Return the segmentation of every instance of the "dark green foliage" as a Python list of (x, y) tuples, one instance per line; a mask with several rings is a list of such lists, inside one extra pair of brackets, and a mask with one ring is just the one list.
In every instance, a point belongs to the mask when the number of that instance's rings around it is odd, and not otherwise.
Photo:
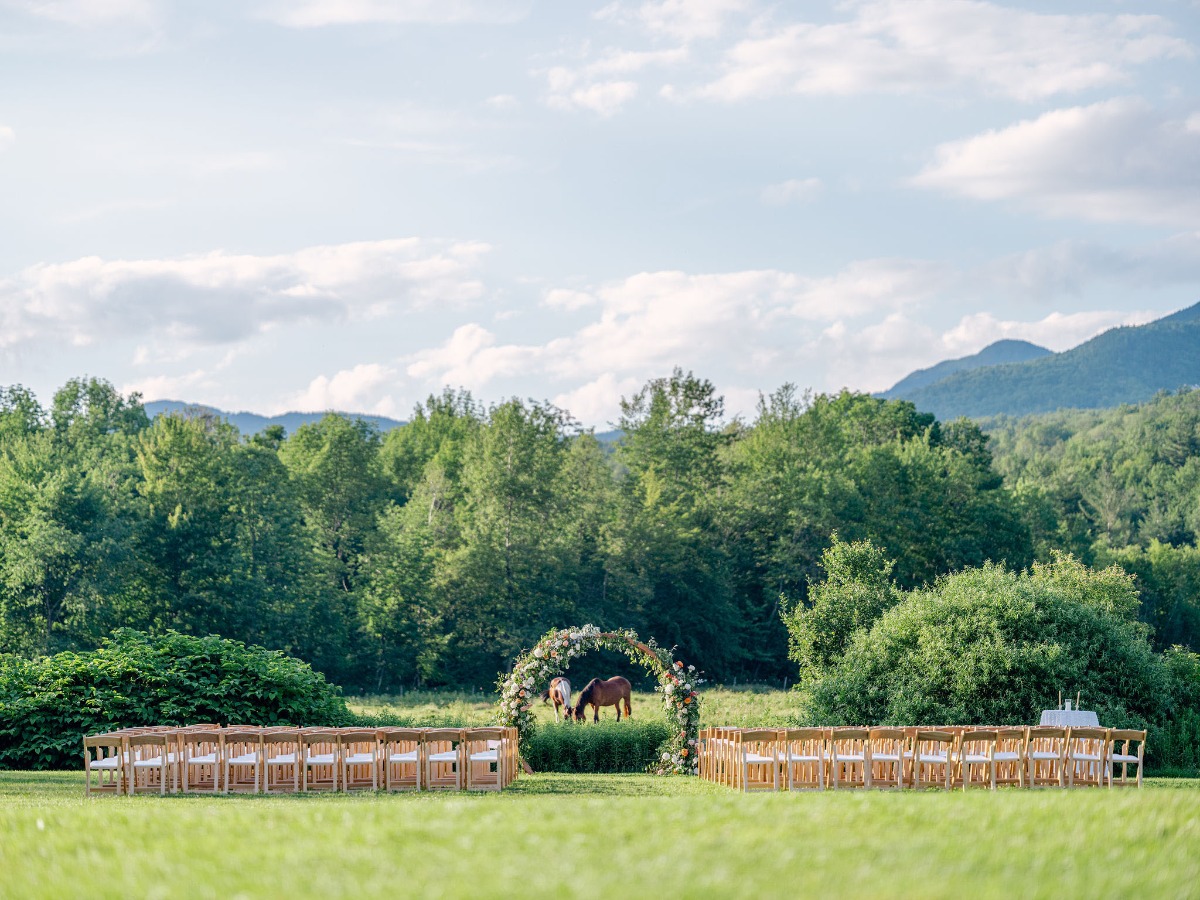
[(66, 652), (34, 661), (0, 656), (0, 766), (12, 768), (74, 768), (79, 764), (83, 735), (122, 727), (150, 724), (184, 724), (200, 722), (260, 725), (342, 725), (352, 720), (338, 689), (304, 663), (277, 652), (215, 637), (191, 637), (174, 632), (153, 636), (122, 629), (96, 651)]
[(936, 383), (953, 374), (989, 366), (1024, 362), (1052, 355), (1052, 351), (1026, 341), (1006, 339), (994, 342), (975, 354), (957, 359), (943, 361), (928, 368), (915, 371), (878, 396), (888, 399), (905, 399), (916, 390)]
[(1020, 416), (1066, 408), (1100, 408), (1147, 401), (1159, 391), (1175, 391), (1184, 386), (1200, 384), (1200, 319), (1195, 306), (1173, 316), (1143, 326), (1114, 328), (1066, 352), (1018, 363), (988, 366), (954, 373), (934, 383), (906, 391), (899, 396), (942, 418), (991, 416), (1001, 414)]
[(535, 772), (606, 773), (622, 773), (643, 772), (659, 759), (659, 748), (669, 739), (669, 729), (665, 722), (657, 719), (649, 721), (631, 720), (609, 722), (545, 726), (534, 730), (523, 750), (524, 758)]

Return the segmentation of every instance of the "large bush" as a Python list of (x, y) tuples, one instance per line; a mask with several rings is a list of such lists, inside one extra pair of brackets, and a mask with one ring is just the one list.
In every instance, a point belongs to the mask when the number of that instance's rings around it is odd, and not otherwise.
[(945, 577), (928, 589), (910, 593), (869, 628), (857, 630), (844, 655), (813, 686), (814, 713), (821, 721), (881, 724), (955, 723), (1024, 724), (1037, 721), (1039, 711), (1056, 705), (1060, 690), (1069, 697), (1081, 692), (1084, 704), (1110, 726), (1143, 726), (1162, 717), (1173, 677), (1147, 640), (1147, 628), (1132, 619), (1138, 602), (1130, 578), (1119, 570), (1092, 571), (1068, 557), (1026, 573), (1014, 573), (994, 564)]
[(126, 726), (150, 724), (178, 725), (197, 722), (253, 724), (340, 725), (352, 720), (338, 689), (305, 663), (278, 652), (215, 637), (194, 637), (172, 632), (157, 637), (126, 629), (118, 631), (96, 651), (63, 653), (33, 661), (10, 657), (0, 658), (0, 767), (42, 769), (78, 766), (82, 736)]

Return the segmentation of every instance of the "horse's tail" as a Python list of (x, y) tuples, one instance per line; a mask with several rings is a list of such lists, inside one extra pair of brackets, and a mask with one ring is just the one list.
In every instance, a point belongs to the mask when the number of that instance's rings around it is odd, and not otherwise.
[(544, 704), (548, 703), (550, 694), (549, 688), (541, 692), (540, 697), (543, 703)]
[(626, 717), (631, 717), (631, 694), (628, 689), (625, 693), (623, 698), (624, 702), (624, 710)]

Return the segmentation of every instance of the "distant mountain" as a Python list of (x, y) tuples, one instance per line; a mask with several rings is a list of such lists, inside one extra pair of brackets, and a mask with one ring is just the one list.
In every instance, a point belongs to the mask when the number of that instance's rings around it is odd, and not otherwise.
[(1000, 414), (1019, 416), (1065, 408), (1101, 408), (1145, 401), (1158, 392), (1200, 385), (1200, 303), (1143, 326), (1113, 328), (1070, 350), (1023, 361), (958, 370), (932, 382), (904, 389), (905, 382), (923, 373), (914, 373), (885, 394), (914, 402), (919, 409), (933, 413), (943, 420), (960, 416), (983, 417)]
[(915, 371), (878, 396), (888, 399), (906, 396), (912, 392), (941, 380), (957, 372), (970, 370), (988, 366), (1024, 362), (1051, 355), (1052, 351), (1026, 341), (1005, 339), (992, 343), (974, 355), (941, 362), (929, 368)]
[[(223, 419), (236, 426), (243, 435), (253, 435), (272, 425), (281, 425), (289, 435), (302, 425), (320, 421), (328, 412), (290, 412), (270, 417), (248, 412), (231, 413), (212, 407), (171, 400), (150, 401), (144, 404), (147, 415), (152, 419), (160, 414), (185, 413), (210, 415)], [(373, 424), (382, 432), (401, 426), (403, 422), (386, 417), (363, 414), (339, 412), (337, 414), (353, 419), (362, 419)]]

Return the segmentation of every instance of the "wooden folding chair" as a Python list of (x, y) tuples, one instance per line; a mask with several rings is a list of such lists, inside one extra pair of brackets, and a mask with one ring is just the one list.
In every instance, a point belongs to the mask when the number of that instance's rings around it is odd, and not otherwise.
[[(1144, 752), (1147, 732), (1143, 730), (1115, 729), (1110, 731), (1108, 739), (1109, 749), (1109, 761), (1106, 767), (1108, 788), (1112, 788), (1114, 784), (1124, 787), (1128, 786), (1128, 769), (1130, 765), (1136, 766), (1136, 787), (1142, 787)], [(1112, 767), (1117, 765), (1121, 765), (1121, 778), (1114, 782)], [(1133, 741), (1137, 743), (1135, 752), (1131, 752), (1130, 745)], [(1116, 746), (1119, 741), (1121, 744), (1120, 749)]]
[(970, 730), (963, 733), (958, 740), (955, 755), (955, 762), (958, 768), (958, 775), (965, 791), (972, 785), (976, 768), (983, 768), (987, 774), (986, 783), (992, 791), (997, 788), (997, 766), (995, 757), (999, 734), (994, 730)]
[(130, 794), (143, 793), (158, 793), (163, 796), (171, 789), (172, 781), (171, 761), (174, 735), (166, 730), (149, 733), (133, 734), (126, 738), (130, 756), (130, 771), (129, 790)]
[(507, 770), (508, 762), (505, 750), (506, 733), (503, 728), (474, 728), (465, 730), (464, 753), (466, 764), (466, 789), (470, 791), (502, 790), (507, 785)]
[(269, 728), (262, 731), (263, 792), (267, 794), (278, 793), (298, 793), (300, 789), (300, 731), (296, 728)]
[(222, 781), (222, 793), (258, 793), (263, 775), (263, 732), (257, 729), (239, 727), (223, 730), (220, 735), (223, 776)]
[(736, 731), (734, 738), (734, 753), (739, 775), (740, 788), (744, 793), (759, 790), (779, 791), (782, 743), (779, 730), (754, 729)]
[(348, 730), (340, 731), (342, 770), (343, 791), (364, 790), (378, 791), (379, 787), (379, 766), (381, 757), (379, 739), (376, 730)]
[(179, 736), (179, 761), (180, 789), (183, 794), (201, 791), (215, 794), (219, 791), (221, 780), (221, 736), (219, 731), (205, 728), (183, 730)]
[(782, 756), (786, 770), (786, 780), (787, 790), (825, 790), (828, 750), (828, 730), (822, 728), (787, 729), (781, 734)]
[(422, 754), (423, 733), (420, 729), (387, 727), (378, 730), (384, 774), (384, 786), (386, 791), (421, 790), (423, 765)]
[(426, 790), (446, 789), (462, 790), (464, 778), (464, 731), (460, 729), (431, 729), (425, 732), (422, 746), (425, 756), (425, 782)]
[(326, 729), (301, 729), (299, 736), (301, 755), (301, 792), (318, 791), (338, 792), (339, 788), (339, 775), (341, 751), (340, 736), (336, 730)]
[(869, 732), (867, 751), (869, 758), (870, 777), (869, 786), (892, 790), (903, 789), (905, 782), (906, 768), (912, 755), (908, 748), (908, 741), (906, 733), (903, 728), (871, 728)]
[(834, 790), (846, 788), (868, 788), (872, 786), (869, 745), (870, 731), (865, 728), (843, 728), (832, 728), (829, 740), (829, 759), (831, 771), (831, 783)]
[(1028, 729), (1026, 757), (1029, 786), (1033, 788), (1056, 786), (1061, 787), (1065, 786), (1065, 760), (1067, 729), (1059, 727), (1037, 726)]
[(1006, 785), (1025, 786), (1027, 733), (1025, 727), (996, 728), (997, 740), (994, 758), (996, 765), (996, 781), (998, 785)]
[[(953, 763), (952, 754), (955, 742), (955, 735), (947, 731), (939, 730), (917, 729), (913, 741), (913, 765), (912, 784), (915, 789), (934, 787), (950, 789), (953, 775)], [(923, 778), (926, 771), (935, 771), (938, 766), (942, 767), (942, 776), (939, 780), (933, 777)]]
[(1100, 787), (1104, 785), (1104, 772), (1107, 765), (1108, 737), (1108, 730), (1101, 728), (1068, 728), (1064, 759), (1067, 772), (1067, 784), (1070, 789), (1077, 786)]
[(119, 734), (108, 733), (85, 737), (83, 741), (85, 768), (85, 797), (90, 797), (91, 793), (120, 795), (127, 792), (127, 780), (129, 756), (125, 739)]

